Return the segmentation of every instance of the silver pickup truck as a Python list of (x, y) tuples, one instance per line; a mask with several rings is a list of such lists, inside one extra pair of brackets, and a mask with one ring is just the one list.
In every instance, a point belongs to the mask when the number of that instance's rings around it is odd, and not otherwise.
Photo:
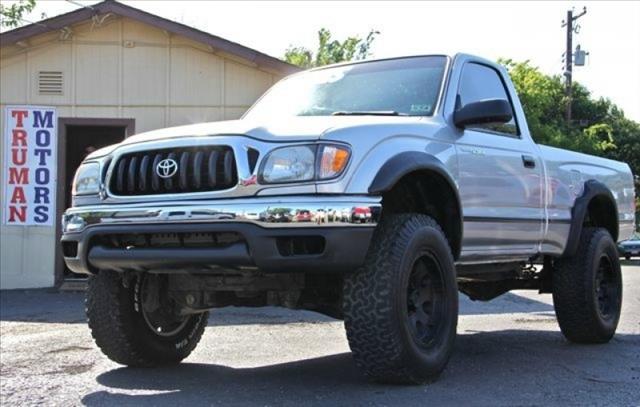
[(475, 300), (489, 300), (513, 289), (533, 289), (552, 294), (560, 330), (570, 342), (603, 344), (613, 337), (621, 311), (622, 283), (616, 242), (628, 238), (634, 230), (634, 185), (627, 164), (535, 144), (514, 87), (503, 67), (478, 57), (460, 54), (455, 56), (431, 55), (342, 64), (303, 72), (280, 81), (239, 120), (177, 127), (132, 136), (122, 143), (92, 153), (79, 168), (74, 181), (73, 206), (64, 214), (62, 248), (65, 262), (73, 272), (90, 274), (87, 301), (88, 323), (98, 346), (112, 360), (131, 367), (177, 364), (194, 349), (204, 331), (210, 309), (228, 306), (280, 306), (312, 310), (343, 319), (356, 364), (373, 380), (418, 384), (435, 378), (444, 369), (454, 346), (458, 315), (458, 290)]

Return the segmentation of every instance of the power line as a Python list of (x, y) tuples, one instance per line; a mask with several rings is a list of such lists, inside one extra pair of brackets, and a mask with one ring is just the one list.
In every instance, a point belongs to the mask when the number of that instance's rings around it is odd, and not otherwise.
[(93, 10), (95, 8), (89, 5), (85, 5), (77, 1), (73, 0), (65, 0), (68, 2), (75, 5), (83, 8), (87, 8)]

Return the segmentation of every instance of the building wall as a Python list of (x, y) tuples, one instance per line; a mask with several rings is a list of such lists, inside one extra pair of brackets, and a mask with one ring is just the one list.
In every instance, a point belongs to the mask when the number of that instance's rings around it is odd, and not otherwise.
[[(281, 77), (278, 73), (260, 69), (250, 62), (216, 50), (205, 45), (126, 18), (111, 15), (100, 23), (90, 21), (71, 27), (71, 35), (66, 38), (59, 31), (31, 38), (25, 43), (3, 47), (0, 51), (0, 126), (4, 148), (4, 107), (8, 105), (37, 105), (56, 106), (60, 117), (109, 118), (134, 118), (137, 132), (177, 125), (238, 118), (267, 89)], [(55, 228), (31, 227), (10, 227), (2, 225), (0, 236), (0, 288), (48, 287), (54, 284)], [(63, 71), (63, 95), (39, 95), (37, 78), (39, 71)], [(4, 166), (5, 152), (1, 150), (0, 179), (4, 179)], [(4, 202), (4, 188), (0, 188), (0, 201)]]

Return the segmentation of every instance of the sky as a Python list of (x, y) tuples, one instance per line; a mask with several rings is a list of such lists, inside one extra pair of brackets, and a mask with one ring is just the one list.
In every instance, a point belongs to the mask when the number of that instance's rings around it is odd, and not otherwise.
[[(574, 80), (583, 84), (597, 97), (607, 97), (623, 109), (627, 117), (640, 122), (640, 1), (588, 1), (494, 2), (470, 1), (387, 2), (383, 1), (326, 2), (306, 1), (295, 2), (249, 1), (146, 1), (121, 1), (132, 6), (203, 30), (276, 57), (281, 57), (289, 46), (294, 45), (314, 49), (317, 44), (317, 31), (323, 27), (329, 29), (335, 38), (340, 39), (355, 35), (365, 36), (372, 29), (380, 31), (372, 47), (372, 58), (378, 58), (417, 54), (466, 52), (494, 60), (502, 57), (522, 61), (528, 60), (547, 74), (562, 74), (566, 31), (560, 25), (568, 10), (574, 8), (578, 12), (587, 6), (587, 14), (578, 20), (580, 31), (574, 37), (574, 46), (578, 44), (589, 53), (586, 66), (574, 68)], [(36, 9), (25, 19), (36, 22), (43, 11), (49, 17), (79, 8), (77, 4), (64, 1), (38, 0)], [(97, 1), (75, 1), (89, 6)]]

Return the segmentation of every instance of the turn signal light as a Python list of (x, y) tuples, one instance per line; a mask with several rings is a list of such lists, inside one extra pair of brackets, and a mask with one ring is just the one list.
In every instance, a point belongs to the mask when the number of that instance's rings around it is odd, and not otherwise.
[(320, 160), (318, 179), (327, 179), (337, 177), (346, 168), (350, 155), (350, 151), (345, 147), (334, 145), (325, 145), (321, 147)]

